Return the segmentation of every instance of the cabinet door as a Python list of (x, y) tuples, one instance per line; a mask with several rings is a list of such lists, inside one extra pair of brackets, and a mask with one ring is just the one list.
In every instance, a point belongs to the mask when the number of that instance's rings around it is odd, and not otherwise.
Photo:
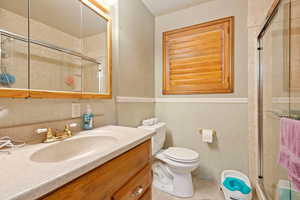
[(86, 174), (82, 176), (68, 184), (49, 194), (42, 198), (44, 200), (110, 200), (114, 194), (140, 171), (149, 164), (150, 160), (150, 148), (151, 142), (150, 140), (133, 149)]

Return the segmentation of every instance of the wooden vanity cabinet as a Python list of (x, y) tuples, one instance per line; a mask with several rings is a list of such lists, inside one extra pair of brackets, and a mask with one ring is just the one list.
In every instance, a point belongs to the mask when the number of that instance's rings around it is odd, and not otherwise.
[(149, 140), (110, 161), (78, 178), (58, 189), (39, 199), (43, 200), (151, 200), (151, 185), (152, 181), (151, 166), (151, 141)]

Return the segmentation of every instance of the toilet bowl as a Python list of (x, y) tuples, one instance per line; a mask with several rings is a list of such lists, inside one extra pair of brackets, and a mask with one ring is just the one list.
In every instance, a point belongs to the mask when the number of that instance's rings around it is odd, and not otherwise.
[[(153, 167), (154, 176), (154, 180), (153, 185), (157, 188), (170, 194), (179, 197), (184, 197), (182, 198), (192, 197), (194, 193), (191, 172), (197, 168), (200, 165), (198, 153), (188, 149), (182, 148), (172, 147), (161, 151), (155, 155), (155, 158), (162, 163), (165, 168), (163, 171), (157, 167)], [(162, 182), (160, 178), (155, 175), (160, 173), (161, 175), (163, 172), (165, 177), (169, 178), (167, 186), (167, 188), (164, 183), (167, 181)]]
[(154, 174), (153, 181), (153, 186), (160, 190), (168, 193), (177, 197), (187, 198), (188, 197), (192, 197), (194, 193), (191, 172), (197, 168), (200, 164), (199, 159), (199, 154), (192, 150), (184, 148), (175, 147), (171, 147), (167, 149), (162, 150), (163, 145), (165, 141), (166, 131), (166, 123), (161, 123), (151, 126), (144, 126), (138, 127), (149, 130), (153, 130), (157, 133), (152, 137), (152, 151), (155, 161), (152, 167), (153, 173)]

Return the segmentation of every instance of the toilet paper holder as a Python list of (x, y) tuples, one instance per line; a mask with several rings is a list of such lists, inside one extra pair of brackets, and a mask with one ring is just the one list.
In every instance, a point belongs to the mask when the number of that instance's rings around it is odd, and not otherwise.
[(198, 130), (199, 134), (201, 134), (202, 136), (203, 130), (212, 130), (213, 132), (213, 134), (214, 138), (217, 134), (216, 135), (216, 130), (212, 129), (207, 129), (199, 128)]

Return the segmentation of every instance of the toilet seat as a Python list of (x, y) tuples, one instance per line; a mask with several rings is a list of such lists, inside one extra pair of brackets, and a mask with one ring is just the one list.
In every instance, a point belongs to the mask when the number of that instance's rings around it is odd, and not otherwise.
[(171, 147), (169, 148), (162, 153), (165, 155), (166, 159), (167, 158), (174, 161), (184, 163), (193, 163), (199, 161), (199, 154), (196, 152), (192, 150), (184, 148), (176, 147)]

